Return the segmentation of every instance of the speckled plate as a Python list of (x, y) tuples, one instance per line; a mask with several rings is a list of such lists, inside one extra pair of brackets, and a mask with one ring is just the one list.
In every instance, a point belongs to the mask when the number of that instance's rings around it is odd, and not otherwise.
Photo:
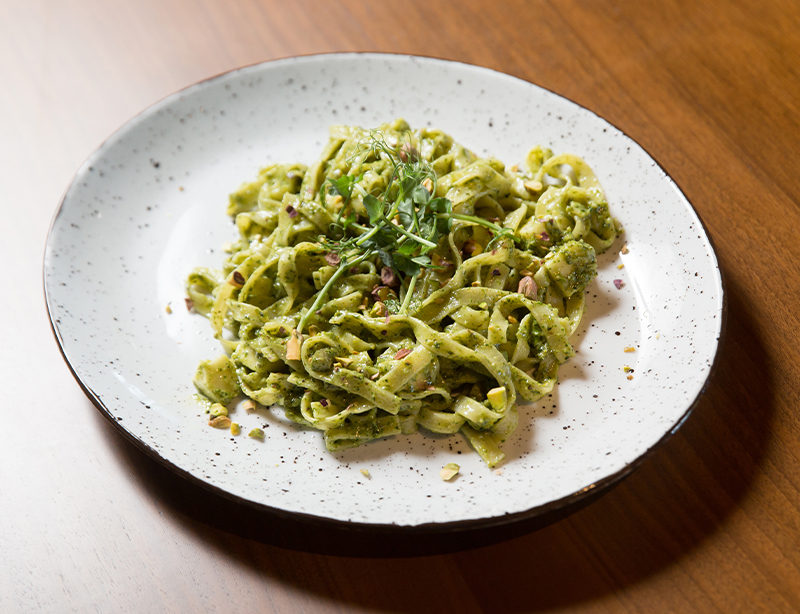
[[(694, 209), (661, 167), (633, 140), (588, 110), (528, 82), (484, 68), (427, 58), (371, 54), (336, 54), (285, 59), (239, 69), (192, 86), (153, 105), (118, 130), (80, 167), (53, 220), (44, 263), (46, 295), (53, 328), (70, 368), (95, 405), (136, 444), (181, 474), (221, 493), (285, 514), (370, 525), (449, 529), (496, 525), (569, 507), (625, 476), (682, 424), (703, 391), (711, 373), (723, 325), (723, 287), (715, 253)], [(370, 127), (401, 116), (413, 126), (437, 126), (482, 155), (491, 154), (513, 165), (536, 143), (584, 156), (601, 180), (614, 215), (624, 223), (625, 234), (599, 261), (599, 277), (588, 288), (588, 311), (573, 341), (578, 354), (562, 367), (555, 393), (521, 411), (520, 427), (504, 448), (508, 458), (498, 472), (487, 469), (461, 436), (444, 437), (425, 434), (385, 439), (351, 450), (328, 454), (320, 433), (296, 427), (276, 411), (259, 414), (234, 413), (246, 433), (253, 425), (265, 427), (265, 442), (207, 427), (203, 410), (193, 399), (192, 376), (198, 361), (220, 353), (206, 320), (184, 308), (184, 280), (195, 265), (219, 266), (222, 244), (237, 234), (225, 213), (228, 193), (270, 161), (313, 161), (325, 143), (329, 124), (352, 123)], [(438, 477), (441, 467), (450, 461), (461, 465), (461, 475), (447, 484)]]

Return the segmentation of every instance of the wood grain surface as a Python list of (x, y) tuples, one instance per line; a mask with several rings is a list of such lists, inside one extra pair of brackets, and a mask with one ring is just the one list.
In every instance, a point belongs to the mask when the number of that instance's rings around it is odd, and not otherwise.
[[(800, 348), (797, 293), (800, 288), (800, 4), (794, 0), (526, 1), (493, 2), (432, 0), (405, 2), (234, 0), (0, 0), (0, 308), (3, 397), (0, 435), (0, 612), (582, 612), (800, 612)], [(135, 449), (93, 409), (64, 364), (50, 328), (43, 299), (41, 265), (49, 223), (63, 191), (85, 157), (128, 118), (162, 97), (198, 80), (246, 64), (299, 54), (350, 50), (412, 53), (459, 60), (497, 69), (540, 84), (597, 112), (640, 142), (670, 173), (701, 215), (715, 244), (727, 286), (729, 317), (717, 372), (699, 406), (678, 433), (626, 481), (589, 507), (551, 526), (457, 553), (420, 555), (425, 549), (398, 549), (395, 556), (332, 556), (325, 535), (277, 522), (191, 486)]]

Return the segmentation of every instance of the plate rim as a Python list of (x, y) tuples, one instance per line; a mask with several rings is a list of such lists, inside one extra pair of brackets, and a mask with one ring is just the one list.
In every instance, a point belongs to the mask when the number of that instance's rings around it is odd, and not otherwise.
[[(152, 459), (193, 484), (235, 503), (285, 519), (298, 520), (338, 529), (397, 534), (424, 533), (455, 533), (478, 529), (492, 529), (535, 518), (548, 518), (548, 524), (561, 520), (588, 503), (606, 494), (630, 475), (676, 434), (686, 422), (706, 392), (717, 371), (721, 350), (725, 342), (728, 316), (728, 294), (725, 276), (719, 261), (716, 245), (702, 217), (676, 181), (650, 152), (626, 132), (591, 109), (562, 94), (516, 75), (468, 62), (421, 54), (355, 51), (322, 53), (296, 54), (243, 65), (191, 83), (154, 101), (127, 119), (105, 138), (86, 157), (76, 170), (62, 194), (49, 226), (44, 248), (42, 275), (45, 304), (51, 328), (63, 359), (80, 388), (100, 413), (130, 442)], [(168, 100), (178, 97), (189, 90), (224, 77), (259, 67), (297, 61), (343, 57), (350, 58), (359, 56), (413, 61), (419, 59), (445, 64), (455, 64), (517, 80), (545, 91), (574, 105), (608, 124), (639, 147), (654, 162), (665, 178), (679, 194), (696, 217), (708, 242), (719, 280), (720, 302), (720, 322), (716, 348), (705, 380), (694, 398), (680, 417), (663, 435), (641, 454), (618, 470), (570, 494), (524, 510), (501, 515), (444, 522), (428, 522), (416, 524), (378, 523), (344, 520), (276, 507), (239, 496), (194, 475), (163, 456), (157, 450), (128, 430), (111, 412), (101, 399), (81, 377), (69, 359), (54, 314), (48, 287), (48, 255), (54, 230), (70, 192), (83, 171), (122, 131)]]

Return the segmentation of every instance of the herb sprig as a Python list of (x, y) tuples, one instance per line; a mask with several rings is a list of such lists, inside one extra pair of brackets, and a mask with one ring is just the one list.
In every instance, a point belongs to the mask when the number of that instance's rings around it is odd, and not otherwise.
[[(393, 166), (387, 187), (379, 194), (368, 194), (359, 184), (364, 175), (360, 173), (344, 175), (337, 178), (329, 177), (320, 188), (322, 200), (326, 195), (342, 197), (342, 205), (326, 236), (319, 236), (321, 247), (338, 257), (338, 268), (317, 295), (313, 304), (304, 314), (297, 329), (301, 333), (309, 318), (318, 311), (333, 286), (346, 271), (367, 260), (378, 257), (385, 267), (389, 267), (401, 281), (401, 286), (407, 284), (400, 313), (406, 313), (419, 276), (424, 268), (437, 268), (431, 261), (430, 253), (438, 247), (439, 240), (450, 232), (453, 220), (468, 221), (485, 227), (493, 233), (492, 243), (502, 238), (520, 241), (511, 231), (480, 217), (454, 213), (452, 202), (444, 197), (435, 197), (437, 176), (430, 163), (420, 156), (408, 139), (398, 149), (389, 145), (380, 131), (372, 130), (355, 154), (363, 161), (372, 158), (383, 158)], [(354, 192), (360, 195), (368, 217), (367, 222), (357, 215), (352, 206)]]

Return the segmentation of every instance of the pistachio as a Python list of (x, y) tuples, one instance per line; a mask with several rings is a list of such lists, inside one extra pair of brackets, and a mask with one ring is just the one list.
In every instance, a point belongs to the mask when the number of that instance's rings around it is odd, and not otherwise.
[(228, 428), (231, 424), (231, 420), (226, 416), (220, 415), (208, 421), (208, 425), (215, 428)]
[(228, 280), (230, 284), (237, 288), (242, 288), (245, 282), (245, 279), (242, 274), (238, 270), (234, 270), (231, 276)]
[(445, 481), (449, 481), (453, 478), (458, 474), (460, 470), (460, 466), (455, 463), (449, 463), (440, 470), (440, 475), (441, 479)]
[(521, 279), (519, 283), (517, 292), (529, 298), (536, 299), (538, 292), (538, 288), (536, 283), (532, 277), (526, 276)]
[(290, 337), (287, 343), (286, 350), (286, 356), (287, 360), (301, 360), (301, 355), (300, 350), (302, 341), (300, 335), (296, 329), (293, 329)]
[(538, 181), (529, 180), (531, 181), (525, 181), (523, 184), (526, 189), (529, 192), (533, 194), (539, 193), (543, 188), (543, 184)]

